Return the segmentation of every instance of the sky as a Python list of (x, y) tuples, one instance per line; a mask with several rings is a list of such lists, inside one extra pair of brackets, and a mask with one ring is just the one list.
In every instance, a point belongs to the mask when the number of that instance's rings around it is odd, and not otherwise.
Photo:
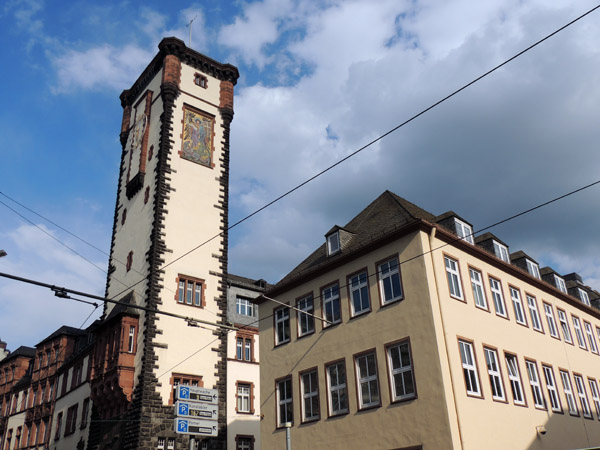
[[(0, 247), (9, 254), (0, 259), (0, 271), (103, 296), (114, 213), (121, 148), (118, 137), (122, 112), (118, 95), (132, 84), (155, 54), (161, 38), (175, 35), (189, 44), (189, 21), (193, 19), (191, 47), (216, 60), (237, 65), (241, 75), (235, 90), (235, 115), (231, 130), (230, 223), (240, 219), (464, 85), (596, 5), (591, 1), (493, 0), (478, 3), (466, 0), (295, 0), (168, 2), (52, 2), (41, 0), (7, 0), (0, 5), (0, 39), (3, 47), (0, 75)], [(479, 229), (571, 191), (599, 180), (600, 104), (600, 15), (597, 11), (230, 231), (229, 272), (275, 283), (324, 242), (324, 234), (336, 224), (342, 226), (387, 189), (438, 215), (451, 209)], [(598, 236), (600, 184), (489, 230), (509, 245), (511, 251), (523, 250), (540, 264), (563, 274), (578, 272), (591, 287), (600, 290), (600, 242)], [(100, 316), (100, 308), (55, 297), (49, 289), (0, 278), (0, 336), (12, 351), (21, 345), (33, 346), (62, 325), (84, 327)], [(208, 238), (200, 235), (191, 248)]]

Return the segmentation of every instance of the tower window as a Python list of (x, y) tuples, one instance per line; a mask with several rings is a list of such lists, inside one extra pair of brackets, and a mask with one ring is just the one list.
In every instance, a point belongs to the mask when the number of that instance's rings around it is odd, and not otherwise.
[(197, 72), (194, 76), (194, 83), (198, 86), (206, 89), (207, 87), (207, 81), (208, 81), (206, 77), (198, 73)]
[(179, 275), (177, 279), (177, 284), (178, 288), (175, 297), (179, 304), (185, 304), (190, 306), (203, 307), (205, 306), (204, 292), (205, 288), (204, 280), (190, 277), (183, 275)]

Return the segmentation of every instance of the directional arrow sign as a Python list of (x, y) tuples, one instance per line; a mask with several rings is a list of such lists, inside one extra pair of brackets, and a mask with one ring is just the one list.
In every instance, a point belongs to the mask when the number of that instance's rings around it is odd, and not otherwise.
[(188, 402), (180, 401), (176, 401), (176, 415), (182, 417), (198, 418), (210, 420), (218, 420), (218, 406), (205, 403)]
[(218, 391), (215, 389), (208, 389), (195, 386), (179, 385), (178, 384), (176, 392), (178, 400), (182, 400), (188, 402), (200, 402), (217, 405), (218, 403)]
[(179, 434), (199, 435), (206, 436), (218, 436), (217, 424), (215, 421), (181, 418), (175, 418), (175, 432)]

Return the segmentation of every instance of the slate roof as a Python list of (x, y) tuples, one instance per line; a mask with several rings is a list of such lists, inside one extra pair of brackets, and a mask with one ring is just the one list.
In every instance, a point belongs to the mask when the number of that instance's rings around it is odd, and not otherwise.
[(67, 326), (62, 326), (57, 330), (53, 333), (38, 343), (36, 346), (40, 345), (59, 336), (64, 335), (78, 336), (86, 334), (86, 331), (78, 328)]
[(15, 350), (10, 353), (7, 357), (2, 360), (1, 361), (2, 364), (11, 359), (15, 358), (19, 356), (29, 357), (31, 358), (35, 357), (36, 351), (36, 349), (31, 347), (24, 346), (20, 346)]
[[(263, 291), (273, 286), (268, 283), (262, 279), (257, 280), (229, 273), (227, 276), (228, 283), (252, 290)], [(263, 283), (264, 287), (261, 286)]]
[(328, 257), (326, 251), (326, 246), (325, 242), (273, 287), (274, 292), (296, 278), (316, 271), (348, 255), (356, 252), (371, 243), (399, 229), (412, 223), (418, 222), (422, 219), (435, 223), (436, 216), (401, 197), (387, 190), (376, 199), (343, 227), (338, 227), (353, 234), (352, 238), (343, 246), (343, 251), (335, 255)]
[(116, 304), (111, 310), (104, 322), (108, 322), (115, 317), (123, 313), (124, 314), (135, 316), (139, 316), (139, 309), (131, 307), (127, 305), (134, 305), (136, 304), (134, 291), (130, 291), (130, 292), (118, 301), (122, 303)]

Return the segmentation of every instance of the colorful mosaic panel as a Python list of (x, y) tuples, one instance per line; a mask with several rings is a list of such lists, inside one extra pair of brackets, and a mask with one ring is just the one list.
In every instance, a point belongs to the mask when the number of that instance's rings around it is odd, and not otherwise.
[(214, 119), (203, 115), (191, 109), (184, 108), (184, 119), (183, 140), (181, 156), (185, 159), (210, 167), (212, 166), (212, 155), (213, 129)]

